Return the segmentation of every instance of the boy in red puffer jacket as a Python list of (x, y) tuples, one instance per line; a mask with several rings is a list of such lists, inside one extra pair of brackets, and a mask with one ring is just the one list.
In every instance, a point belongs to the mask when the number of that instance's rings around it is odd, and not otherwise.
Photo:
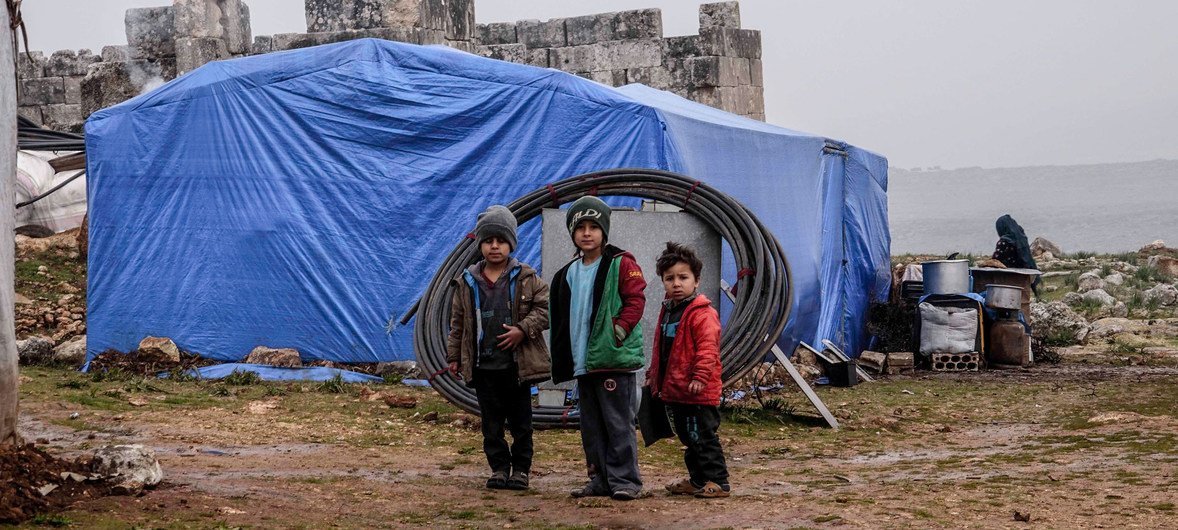
[(700, 498), (721, 498), (730, 496), (727, 468), (717, 431), (720, 423), (719, 403), (722, 386), (719, 348), (721, 328), (718, 314), (706, 296), (697, 292), (702, 263), (690, 248), (668, 241), (666, 249), (657, 260), (656, 269), (667, 295), (659, 316), (659, 335), (653, 346), (653, 353), (646, 380), (652, 394), (666, 402), (672, 418), (674, 430), (687, 449), (683, 457), (690, 477), (666, 486), (671, 495), (693, 495)]

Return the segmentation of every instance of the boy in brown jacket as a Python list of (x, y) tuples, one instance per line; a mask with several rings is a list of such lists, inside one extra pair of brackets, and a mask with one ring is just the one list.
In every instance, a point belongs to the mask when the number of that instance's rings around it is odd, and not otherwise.
[[(548, 326), (548, 286), (531, 267), (510, 256), (516, 247), (517, 222), (513, 214), (504, 206), (494, 205), (478, 216), (475, 233), (483, 259), (472, 265), (456, 278), (451, 305), (450, 329), (447, 346), (449, 368), (475, 390), (480, 409), (484, 450), (492, 473), (486, 484), (487, 488), (523, 490), (529, 488), (529, 476), (533, 455), (531, 385), (549, 378), (550, 358), (542, 333)], [(504, 435), (505, 423), (514, 440), (509, 448)]]

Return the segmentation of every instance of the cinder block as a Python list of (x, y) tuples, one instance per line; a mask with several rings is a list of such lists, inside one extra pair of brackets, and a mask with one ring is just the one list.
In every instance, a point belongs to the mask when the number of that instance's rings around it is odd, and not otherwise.
[(750, 59), (760, 59), (762, 52), (761, 36), (760, 31), (754, 30), (736, 29), (724, 27), (700, 28), (700, 55), (714, 55), (745, 58)]
[(64, 78), (65, 98), (65, 104), (77, 105), (81, 103), (81, 94), (80, 89), (81, 81), (84, 76), (73, 76)]
[(41, 109), (41, 106), (35, 105), (31, 105), (29, 106), (18, 106), (18, 114), (23, 117), (33, 122), (38, 125), (43, 125), (43, 117)]
[(254, 55), (264, 54), (273, 51), (273, 40), (271, 36), (255, 36), (251, 49), (251, 53)]
[(30, 52), (17, 54), (17, 73), (20, 79), (24, 80), (43, 77), (45, 76), (45, 67), (46, 59), (43, 52), (39, 51), (34, 51)]
[(184, 74), (210, 62), (227, 58), (230, 56), (224, 39), (209, 37), (184, 37), (176, 39), (176, 57), (178, 73)]
[(527, 50), (525, 45), (516, 43), (518, 44), (506, 44), (484, 45), (477, 47), (477, 54), (481, 56), (516, 63), (525, 63), (527, 59)]
[(700, 28), (715, 27), (741, 28), (739, 7), (739, 3), (735, 1), (729, 1), (727, 2), (710, 3), (700, 5), (699, 10), (699, 20)]
[(627, 83), (640, 83), (657, 89), (666, 90), (672, 86), (672, 77), (671, 72), (666, 66), (654, 66), (650, 67), (633, 68), (627, 69)]
[(101, 51), (101, 59), (105, 62), (124, 62), (140, 58), (138, 49), (128, 45), (114, 45), (112, 46), (104, 46)]
[(72, 131), (79, 130), (80, 126), (83, 121), (80, 105), (72, 104), (55, 104), (42, 107), (45, 126), (52, 129), (62, 131)]
[(169, 56), (175, 56), (174, 36), (174, 15), (172, 6), (139, 8), (128, 9), (125, 13), (125, 29), (128, 45), (136, 48), (143, 57), (149, 58)]
[(476, 29), (476, 38), (482, 45), (509, 44), (519, 43), (517, 35), (517, 23), (498, 22), (500, 23), (477, 24)]
[(662, 44), (658, 39), (615, 41), (553, 49), (550, 55), (551, 67), (572, 72), (595, 72), (633, 68), (659, 66), (663, 64)]
[(517, 23), (517, 31), (518, 41), (530, 49), (563, 47), (568, 45), (566, 34), (565, 19), (553, 19), (543, 22), (536, 20), (522, 20)]
[(20, 81), (19, 104), (24, 106), (35, 105), (65, 104), (65, 96), (64, 79), (60, 77), (43, 77), (45, 78), (26, 79)]
[(764, 87), (762, 59), (749, 59), (750, 67), (750, 82), (753, 86)]

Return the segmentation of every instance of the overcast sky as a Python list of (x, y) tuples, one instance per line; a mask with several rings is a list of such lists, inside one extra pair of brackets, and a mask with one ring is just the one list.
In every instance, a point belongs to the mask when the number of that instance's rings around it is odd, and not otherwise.
[[(1178, 158), (1178, 1), (1162, 0), (1124, 2), (1084, 0), (928, 0), (893, 2), (874, 0), (833, 0), (822, 2), (742, 0), (742, 25), (762, 31), (768, 122), (841, 139), (886, 155), (894, 167), (995, 167), (1078, 164)], [(22, 4), (31, 48), (48, 52), (125, 43), (123, 12), (128, 7), (168, 5), (168, 0), (32, 0)], [(681, 0), (598, 0), (590, 3), (547, 0), (476, 0), (477, 22), (541, 19), (647, 7), (662, 8), (665, 35), (696, 34), (698, 2)], [(251, 7), (253, 35), (306, 31), (302, 0), (246, 0)]]

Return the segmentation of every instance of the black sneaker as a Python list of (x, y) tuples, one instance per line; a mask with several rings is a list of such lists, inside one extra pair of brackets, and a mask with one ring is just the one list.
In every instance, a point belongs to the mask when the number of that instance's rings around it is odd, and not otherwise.
[(512, 473), (510, 477), (506, 482), (506, 488), (513, 490), (527, 490), (529, 487), (529, 473), (517, 471)]
[(638, 499), (640, 496), (640, 490), (620, 489), (613, 492), (611, 496), (613, 500), (628, 501)]
[(486, 483), (486, 487), (492, 489), (506, 489), (508, 486), (508, 473), (505, 471), (494, 471)]
[(608, 490), (597, 488), (593, 482), (589, 482), (579, 489), (573, 490), (570, 495), (575, 498), (594, 497), (607, 497), (612, 495)]

